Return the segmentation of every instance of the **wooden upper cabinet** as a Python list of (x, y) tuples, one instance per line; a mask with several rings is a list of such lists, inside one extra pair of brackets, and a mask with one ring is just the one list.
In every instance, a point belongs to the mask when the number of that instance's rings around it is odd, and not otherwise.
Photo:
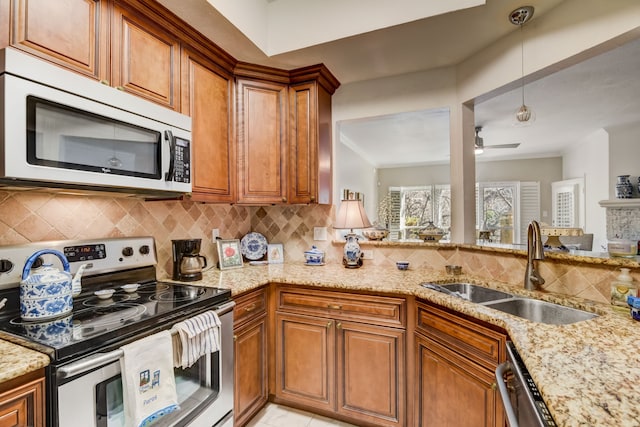
[(251, 79), (237, 78), (238, 149), (239, 185), (238, 202), (252, 204), (277, 204), (286, 203), (286, 133), (287, 85), (275, 82), (260, 81)]
[(237, 198), (236, 179), (237, 175), (235, 136), (233, 118), (234, 83), (232, 73), (224, 70), (208, 60), (188, 49), (184, 49), (182, 59), (181, 93), (182, 97), (182, 113), (192, 116), (192, 187), (192, 199), (197, 201), (234, 203)]
[(332, 186), (332, 139), (331, 96), (339, 86), (337, 79), (321, 64), (292, 71), (289, 93), (289, 119), (288, 198), (290, 203), (308, 203), (331, 204)]
[(138, 13), (132, 12), (117, 2), (114, 6), (112, 29), (112, 66), (111, 85), (175, 110), (179, 110), (179, 96), (180, 44), (178, 39), (164, 29), (160, 23), (155, 24), (143, 17)]
[[(7, 0), (2, 2), (3, 14), (9, 4), (8, 14), (1, 21), (8, 20), (2, 27), (9, 31), (9, 44), (15, 47), (95, 79), (100, 80), (107, 79), (109, 71), (109, 43), (108, 36), (109, 6), (106, 1), (86, 0)], [(3, 47), (6, 43), (7, 35), (3, 34), (0, 40), (4, 40)]]

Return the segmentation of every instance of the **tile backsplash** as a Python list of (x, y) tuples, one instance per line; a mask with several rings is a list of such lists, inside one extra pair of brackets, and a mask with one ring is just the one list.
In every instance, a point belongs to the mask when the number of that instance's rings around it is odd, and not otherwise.
[(607, 208), (606, 213), (607, 238), (616, 238), (616, 237), (633, 240), (640, 240), (640, 208)]
[[(135, 198), (98, 196), (76, 196), (30, 191), (0, 191), (0, 245), (12, 245), (38, 241), (150, 235), (156, 239), (160, 276), (172, 274), (171, 239), (202, 238), (202, 252), (212, 264), (217, 262), (216, 246), (211, 242), (211, 230), (217, 228), (224, 239), (241, 238), (250, 231), (262, 232), (270, 243), (283, 243), (285, 259), (289, 262), (304, 262), (304, 251), (314, 245), (325, 251), (327, 262), (341, 263), (343, 245), (332, 243), (334, 232), (332, 228), (333, 206), (311, 205), (248, 207), (233, 205), (206, 204), (184, 201), (143, 201)], [(365, 260), (365, 266), (372, 265), (395, 268), (395, 261), (403, 259), (410, 261), (412, 266), (440, 271), (448, 264), (461, 264), (465, 273), (488, 279), (494, 279), (521, 287), (526, 261), (524, 256), (444, 247), (418, 248), (414, 247), (362, 245), (373, 253), (373, 260)], [(608, 302), (611, 282), (619, 272), (613, 267), (546, 260), (539, 265), (546, 280), (545, 290), (603, 302)], [(637, 233), (639, 229), (637, 210), (635, 214), (617, 213), (617, 221)], [(327, 240), (314, 241), (314, 227), (327, 227)], [(635, 282), (640, 281), (640, 272), (632, 271)]]

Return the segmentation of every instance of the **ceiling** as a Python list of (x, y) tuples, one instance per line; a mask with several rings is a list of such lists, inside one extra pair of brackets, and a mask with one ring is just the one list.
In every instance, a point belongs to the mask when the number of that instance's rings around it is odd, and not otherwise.
[[(158, 0), (239, 60), (286, 69), (291, 69), (323, 62), (343, 84), (455, 65), (512, 32), (519, 29), (508, 21), (509, 12), (524, 4), (535, 6), (534, 19), (550, 11), (564, 0), (487, 0), (484, 5), (466, 8), (314, 45), (279, 54), (268, 56), (206, 0)], [(640, 68), (640, 42), (635, 42), (525, 85), (525, 101), (536, 113), (536, 121), (525, 127), (513, 126), (515, 112), (521, 104), (521, 90), (517, 89), (484, 101), (475, 107), (476, 125), (483, 126), (482, 136), (485, 146), (520, 142), (518, 149), (487, 149), (477, 160), (511, 158), (559, 156), (567, 144), (599, 129), (639, 120), (640, 98), (630, 95), (640, 93), (640, 80), (635, 76)], [(338, 124), (342, 141), (377, 167), (393, 167), (412, 164), (444, 163), (448, 161), (449, 126), (446, 110), (434, 110), (352, 120)], [(291, 0), (263, 0), (262, 7), (274, 7)], [(367, 20), (367, 13), (379, 13), (379, 8), (362, 6), (362, 19)], [(395, 0), (394, 5), (402, 6), (412, 0)], [(324, 5), (340, 6), (341, 1), (326, 1)], [(371, 0), (349, 0), (349, 3), (363, 1), (369, 5)], [(335, 25), (345, 24), (344, 20), (335, 19)], [(309, 22), (309, 16), (301, 17), (302, 22)], [(393, 141), (393, 150), (389, 150), (389, 141)]]

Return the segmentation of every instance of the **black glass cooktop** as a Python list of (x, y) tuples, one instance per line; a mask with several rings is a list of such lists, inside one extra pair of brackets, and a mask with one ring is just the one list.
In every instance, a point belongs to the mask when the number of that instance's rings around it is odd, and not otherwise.
[(128, 293), (118, 286), (110, 298), (102, 299), (90, 292), (74, 298), (74, 311), (68, 316), (40, 321), (23, 321), (15, 307), (8, 306), (9, 310), (3, 310), (0, 320), (0, 330), (23, 339), (33, 344), (32, 348), (49, 353), (54, 361), (58, 361), (112, 346), (120, 346), (136, 337), (169, 327), (175, 323), (225, 302), (231, 298), (230, 290), (164, 282), (141, 283), (136, 291)]

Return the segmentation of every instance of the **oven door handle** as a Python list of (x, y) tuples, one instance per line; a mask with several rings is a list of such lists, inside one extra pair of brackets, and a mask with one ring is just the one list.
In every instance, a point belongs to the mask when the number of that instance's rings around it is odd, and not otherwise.
[(497, 366), (495, 373), (496, 381), (498, 389), (508, 421), (510, 427), (518, 427), (519, 425), (517, 417), (514, 410), (504, 376), (512, 370), (509, 362), (505, 361)]
[[(122, 349), (118, 349), (105, 353), (100, 353), (86, 357), (80, 360), (58, 368), (57, 373), (59, 379), (69, 378), (92, 370), (113, 362), (117, 361), (122, 357), (124, 353)], [(231, 301), (217, 307), (214, 311), (219, 316), (227, 313), (233, 310), (235, 302)]]

